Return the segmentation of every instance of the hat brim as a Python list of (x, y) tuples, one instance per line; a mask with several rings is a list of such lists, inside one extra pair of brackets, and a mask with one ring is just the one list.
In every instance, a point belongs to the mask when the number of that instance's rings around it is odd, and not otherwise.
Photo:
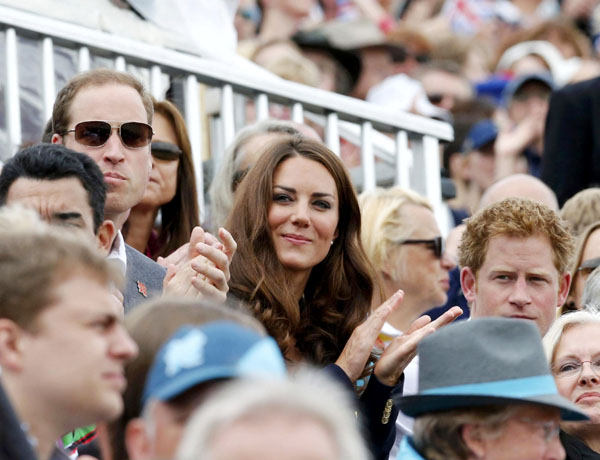
[(490, 396), (456, 394), (458, 395), (447, 394), (442, 395), (412, 395), (397, 397), (395, 399), (397, 405), (402, 412), (408, 416), (415, 417), (427, 413), (463, 408), (491, 405), (522, 404), (533, 404), (540, 405), (552, 408), (556, 408), (560, 410), (562, 420), (569, 421), (580, 421), (589, 420), (589, 417), (576, 406), (561, 396), (554, 394), (523, 398), (517, 398)]

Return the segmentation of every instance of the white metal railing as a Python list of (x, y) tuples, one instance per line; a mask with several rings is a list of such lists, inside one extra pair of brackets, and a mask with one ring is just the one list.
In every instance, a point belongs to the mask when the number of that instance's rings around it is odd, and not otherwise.
[[(90, 69), (93, 56), (109, 56), (115, 69), (124, 70), (131, 64), (148, 70), (148, 85), (153, 95), (160, 96), (165, 76), (183, 78), (183, 108), (190, 136), (199, 191), (203, 190), (202, 160), (205, 146), (201, 120), (205, 109), (199, 93), (198, 83), (220, 88), (220, 104), (218, 116), (221, 124), (221, 146), (227, 145), (236, 134), (236, 95), (241, 94), (254, 100), (258, 119), (267, 118), (270, 102), (289, 106), (293, 121), (302, 122), (307, 117), (324, 125), (325, 141), (333, 152), (340, 154), (340, 136), (361, 146), (362, 189), (370, 189), (377, 184), (375, 161), (385, 161), (394, 172), (396, 184), (412, 188), (425, 195), (437, 209), (441, 203), (439, 141), (450, 141), (453, 137), (452, 125), (424, 117), (392, 111), (363, 101), (279, 79), (265, 80), (262, 74), (253, 75), (230, 64), (155, 46), (0, 5), (0, 24), (5, 36), (5, 73), (2, 77), (4, 85), (6, 128), (10, 152), (14, 152), (22, 142), (19, 92), (18, 39), (21, 35), (34, 38), (42, 43), (42, 106), (45, 119), (50, 117), (53, 101), (57, 91), (54, 57), (54, 47), (58, 45), (76, 50), (78, 71)], [(199, 196), (202, 213), (204, 208), (204, 196)]]

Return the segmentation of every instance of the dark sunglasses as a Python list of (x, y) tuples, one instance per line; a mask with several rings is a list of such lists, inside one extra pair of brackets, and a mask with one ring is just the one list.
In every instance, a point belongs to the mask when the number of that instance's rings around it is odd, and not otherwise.
[(443, 237), (439, 236), (432, 239), (407, 239), (398, 241), (397, 243), (402, 245), (407, 244), (415, 245), (416, 244), (420, 244), (425, 245), (428, 249), (432, 249), (436, 258), (441, 259), (444, 252), (444, 242)]
[(158, 159), (168, 161), (173, 161), (177, 159), (182, 155), (182, 151), (177, 145), (167, 142), (151, 142), (151, 150), (152, 156)]
[(129, 148), (141, 148), (149, 145), (154, 134), (151, 126), (145, 123), (137, 122), (125, 122), (118, 126), (113, 126), (109, 123), (104, 121), (86, 121), (76, 124), (74, 129), (66, 131), (66, 133), (73, 132), (76, 141), (83, 145), (94, 147), (101, 147), (107, 142), (111, 135), (113, 130), (116, 129), (123, 145)]

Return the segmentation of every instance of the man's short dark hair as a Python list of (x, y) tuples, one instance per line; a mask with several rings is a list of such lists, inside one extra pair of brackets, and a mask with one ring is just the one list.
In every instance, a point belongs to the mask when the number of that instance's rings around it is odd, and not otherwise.
[(74, 151), (59, 144), (53, 144), (43, 143), (23, 149), (6, 162), (0, 175), (0, 205), (5, 205), (9, 189), (17, 179), (23, 178), (49, 181), (75, 177), (79, 180), (86, 191), (88, 196), (88, 201), (93, 212), (94, 232), (96, 232), (104, 219), (104, 209), (106, 198), (106, 187), (102, 173), (96, 163), (89, 156)]

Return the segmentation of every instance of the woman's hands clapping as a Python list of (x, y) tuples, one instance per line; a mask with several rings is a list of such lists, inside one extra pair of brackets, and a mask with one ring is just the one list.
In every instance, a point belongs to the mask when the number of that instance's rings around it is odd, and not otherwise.
[[(462, 309), (458, 307), (453, 307), (434, 321), (427, 315), (418, 318), (411, 325), (408, 331), (393, 340), (383, 352), (374, 369), (374, 373), (381, 383), (392, 386), (397, 384), (404, 370), (416, 354), (417, 346), (421, 340), (441, 327), (452, 322), (462, 313)], [(370, 314), (368, 318), (356, 328), (348, 341), (336, 363), (353, 382), (360, 378), (374, 345), (383, 326), (388, 317), (402, 302), (404, 293), (399, 290)]]

